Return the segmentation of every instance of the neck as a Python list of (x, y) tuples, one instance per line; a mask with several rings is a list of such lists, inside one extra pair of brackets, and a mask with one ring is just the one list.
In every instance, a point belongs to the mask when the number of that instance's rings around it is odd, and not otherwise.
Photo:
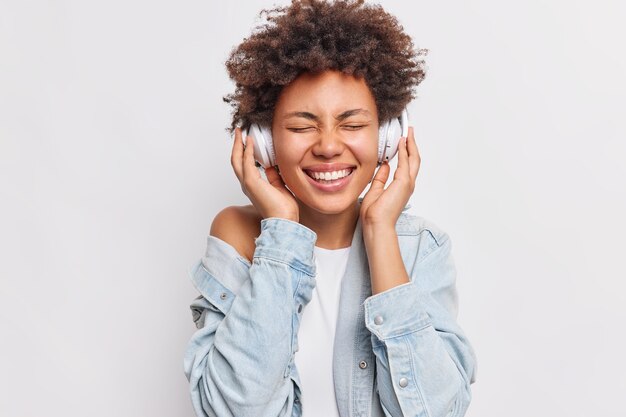
[(299, 201), (298, 200), (300, 215), (299, 222), (303, 225), (314, 231), (317, 235), (316, 246), (325, 249), (337, 249), (351, 246), (353, 236), (359, 216), (360, 208), (358, 200), (344, 211), (339, 213), (327, 214), (314, 210)]

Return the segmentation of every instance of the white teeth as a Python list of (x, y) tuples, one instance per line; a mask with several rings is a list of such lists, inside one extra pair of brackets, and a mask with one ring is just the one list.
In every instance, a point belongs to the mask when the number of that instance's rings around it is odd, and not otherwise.
[(329, 172), (319, 172), (309, 171), (311, 176), (315, 179), (328, 181), (333, 180), (339, 179), (345, 177), (351, 173), (351, 169), (346, 169), (342, 170)]

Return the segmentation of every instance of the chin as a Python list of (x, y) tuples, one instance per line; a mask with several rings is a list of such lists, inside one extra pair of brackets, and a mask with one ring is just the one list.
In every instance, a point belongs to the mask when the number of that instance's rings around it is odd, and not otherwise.
[(358, 196), (351, 198), (347, 196), (327, 196), (319, 197), (310, 195), (303, 199), (298, 199), (301, 205), (305, 206), (309, 209), (325, 215), (334, 215), (343, 213), (354, 208), (357, 203)]

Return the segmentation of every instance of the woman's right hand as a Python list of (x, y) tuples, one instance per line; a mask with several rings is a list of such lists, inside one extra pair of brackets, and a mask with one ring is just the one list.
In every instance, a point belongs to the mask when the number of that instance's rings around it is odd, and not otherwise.
[(262, 218), (277, 217), (299, 222), (299, 210), (297, 202), (294, 196), (286, 187), (275, 166), (264, 169), (268, 181), (263, 179), (255, 164), (253, 151), (254, 147), (253, 137), (249, 136), (246, 139), (246, 146), (244, 147), (241, 128), (236, 128), (231, 157), (231, 164), (240, 183), (242, 190), (258, 211)]

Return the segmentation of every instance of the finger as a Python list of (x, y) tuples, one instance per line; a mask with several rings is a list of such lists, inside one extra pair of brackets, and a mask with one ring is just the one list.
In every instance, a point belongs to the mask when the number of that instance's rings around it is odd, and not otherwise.
[(384, 188), (389, 177), (390, 169), (389, 163), (385, 161), (379, 168), (377, 172), (372, 181), (369, 192), (373, 192), (374, 195), (378, 195), (380, 192), (384, 191)]
[(421, 159), (414, 135), (414, 130), (412, 126), (409, 129), (407, 148), (409, 159), (409, 171), (410, 177), (414, 180), (418, 174), (421, 163)]
[(275, 166), (274, 166), (267, 168), (265, 171), (266, 177), (269, 183), (276, 188), (285, 188), (285, 185)]
[(243, 173), (242, 170), (242, 160), (244, 148), (243, 147), (242, 137), (242, 133), (240, 128), (236, 128), (233, 143), (231, 154), (231, 165), (238, 179), (241, 181)]
[(254, 140), (253, 136), (246, 136), (246, 144), (243, 157), (243, 176), (244, 180), (247, 180), (256, 178), (260, 178), (260, 173), (255, 164), (254, 159)]
[(368, 191), (365, 195), (362, 202), (362, 206), (368, 206), (372, 201), (376, 201), (380, 195), (384, 192), (384, 187), (388, 178), (389, 174), (390, 168), (386, 160), (379, 168), (376, 174), (370, 183), (372, 183)]
[(400, 140), (398, 152), (398, 162), (396, 170), (394, 174), (394, 179), (398, 179), (404, 177), (408, 177), (409, 171), (408, 172), (409, 165), (407, 149), (407, 138), (401, 138)]

